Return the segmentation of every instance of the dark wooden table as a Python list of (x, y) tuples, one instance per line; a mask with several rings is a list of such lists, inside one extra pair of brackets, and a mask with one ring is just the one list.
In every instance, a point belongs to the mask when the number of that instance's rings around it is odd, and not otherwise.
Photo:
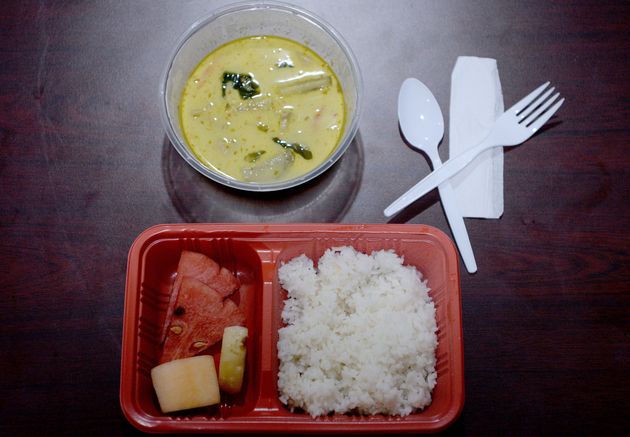
[[(164, 135), (158, 105), (158, 80), (175, 41), (197, 18), (228, 2), (222, 1), (3, 1), (0, 7), (0, 306), (0, 435), (111, 435), (136, 433), (121, 413), (118, 397), (126, 256), (137, 234), (153, 224), (179, 222), (316, 222), (385, 223), (382, 208), (430, 170), (423, 156), (404, 145), (397, 128), (396, 103), (399, 85), (408, 75), (418, 77), (432, 89), (448, 118), (451, 71), (458, 55), (496, 57), (507, 107), (544, 80), (555, 83), (567, 101), (548, 130), (505, 154), (505, 211), (501, 220), (466, 220), (479, 265), (478, 274), (462, 273), (466, 400), (462, 416), (447, 432), (454, 434), (627, 434), (630, 430), (630, 40), (628, 3), (612, 1), (549, 2), (545, 1), (297, 1), (338, 28), (354, 50), (363, 72), (366, 95), (359, 136), (347, 155), (330, 172), (307, 186), (281, 194), (255, 195), (229, 191), (199, 177), (175, 153)], [(393, 222), (426, 223), (451, 234), (435, 191), (395, 218)], [(440, 153), (447, 157), (448, 131)]]

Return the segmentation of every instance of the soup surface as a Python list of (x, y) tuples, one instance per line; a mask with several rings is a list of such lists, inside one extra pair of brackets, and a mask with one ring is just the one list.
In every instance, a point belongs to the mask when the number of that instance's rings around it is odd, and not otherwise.
[(259, 36), (235, 40), (216, 49), (200, 62), (188, 80), (182, 95), (180, 110), (181, 123), (188, 145), (203, 164), (236, 180), (251, 182), (267, 182), (289, 180), (307, 173), (325, 161), (337, 146), (344, 127), (345, 112), (342, 88), (330, 66), (312, 50), (292, 40), (271, 36)]

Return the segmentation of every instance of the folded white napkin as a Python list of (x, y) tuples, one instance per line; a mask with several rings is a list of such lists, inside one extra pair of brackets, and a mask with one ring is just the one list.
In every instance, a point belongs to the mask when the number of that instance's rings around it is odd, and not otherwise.
[[(486, 137), (495, 121), (505, 111), (496, 60), (494, 59), (462, 56), (458, 58), (452, 73), (451, 80), (449, 147), (451, 157), (457, 156), (480, 142)], [(504, 208), (503, 193), (503, 147), (496, 147), (481, 154), (464, 169), (450, 180), (457, 196), (459, 209), (463, 217), (486, 218), (499, 218), (503, 213)]]

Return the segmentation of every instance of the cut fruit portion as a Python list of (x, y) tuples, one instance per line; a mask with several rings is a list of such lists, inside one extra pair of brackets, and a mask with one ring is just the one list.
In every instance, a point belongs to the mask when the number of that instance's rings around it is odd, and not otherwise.
[(219, 385), (222, 390), (228, 393), (233, 394), (240, 392), (242, 386), (245, 366), (246, 351), (246, 347), (245, 343), (248, 335), (248, 329), (241, 326), (231, 326), (225, 328), (223, 335), (221, 354), (219, 368)]
[(221, 294), (224, 298), (230, 295), (235, 291), (238, 290), (240, 286), (240, 283), (236, 277), (229, 270), (222, 266), (218, 274), (205, 283)]
[(204, 355), (172, 361), (159, 365), (151, 370), (151, 376), (154, 388), (157, 395), (161, 411), (167, 413), (187, 409), (209, 406), (220, 403), (220, 393), (213, 357), (208, 355)]
[(245, 315), (231, 299), (225, 299), (215, 290), (196, 279), (184, 276), (176, 279), (173, 292), (176, 296), (172, 313), (165, 326), (165, 338), (160, 362), (165, 362), (196, 355), (220, 341), (225, 327), (245, 324)]
[(214, 289), (224, 297), (227, 297), (239, 288), (240, 284), (237, 278), (227, 269), (222, 267), (212, 259), (205, 255), (200, 253), (189, 251), (182, 251), (178, 265), (177, 272), (177, 277), (191, 277), (200, 281)]

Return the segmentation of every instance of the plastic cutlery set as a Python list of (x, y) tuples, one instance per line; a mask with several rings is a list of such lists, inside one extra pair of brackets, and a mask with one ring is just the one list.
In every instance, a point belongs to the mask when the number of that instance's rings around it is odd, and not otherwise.
[(442, 113), (433, 95), (428, 88), (417, 79), (409, 78), (403, 82), (399, 93), (398, 112), (400, 128), (408, 142), (414, 147), (424, 152), (429, 158), (433, 167), (432, 172), (388, 206), (384, 211), (385, 216), (389, 217), (397, 213), (418, 199), (437, 187), (453, 235), (465, 265), (469, 273), (476, 273), (477, 267), (471, 245), (462, 216), (459, 211), (453, 189), (449, 179), (462, 170), (484, 151), (495, 147), (519, 145), (526, 141), (549, 120), (564, 102), (563, 98), (558, 100), (559, 93), (552, 94), (555, 88), (549, 86), (549, 82), (543, 84), (502, 114), (496, 121), (483, 141), (461, 154), (442, 163), (438, 154), (437, 149), (444, 132), (444, 123)]
[[(444, 132), (444, 122), (442, 113), (436, 99), (428, 88), (417, 79), (409, 78), (404, 81), (399, 92), (398, 107), (398, 117), (401, 130), (410, 145), (425, 153), (428, 157), (434, 169), (440, 168), (442, 164), (438, 151), (438, 146), (442, 139)], [(458, 208), (454, 190), (449, 181), (445, 181), (438, 187), (441, 200), (454, 237), (467, 270), (471, 273), (475, 272), (477, 268), (472, 248), (463, 218)], [(385, 213), (388, 216), (393, 214), (387, 214), (387, 209)]]

